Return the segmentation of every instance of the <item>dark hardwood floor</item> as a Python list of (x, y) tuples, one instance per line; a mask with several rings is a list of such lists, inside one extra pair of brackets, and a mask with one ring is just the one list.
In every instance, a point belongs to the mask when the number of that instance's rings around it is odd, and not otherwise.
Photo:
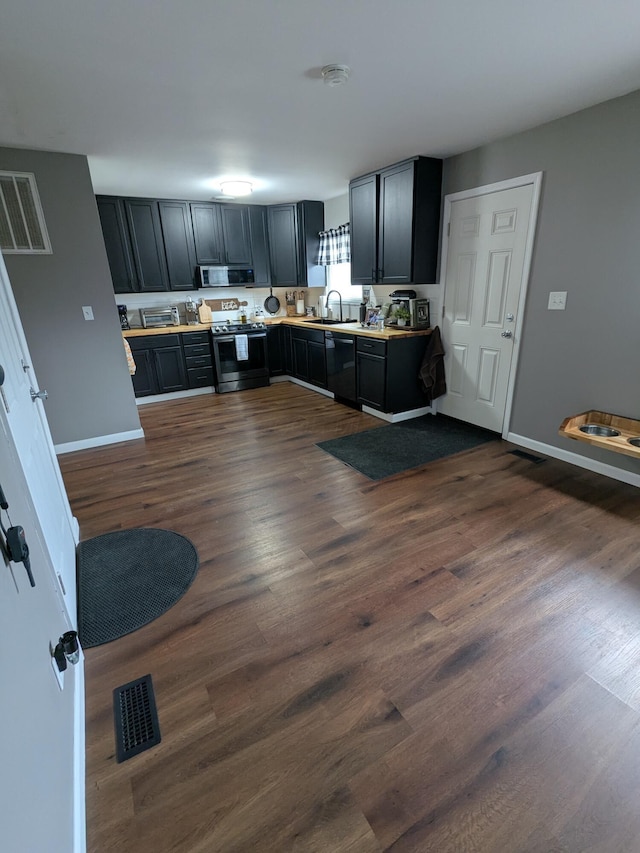
[[(499, 440), (375, 484), (314, 446), (317, 441), (380, 425), (380, 421), (286, 382), (267, 388), (146, 405), (139, 410), (147, 439), (61, 456), (64, 478), (83, 539), (129, 526), (165, 526), (193, 539), (202, 563), (193, 587), (168, 613), (138, 632), (86, 653), (88, 850), (92, 853), (299, 851), (371, 853), (384, 850), (477, 853), (640, 851), (640, 491), (552, 459), (538, 465), (509, 453), (511, 446)], [(120, 765), (115, 761), (112, 688), (150, 672), (154, 680), (162, 743)]]

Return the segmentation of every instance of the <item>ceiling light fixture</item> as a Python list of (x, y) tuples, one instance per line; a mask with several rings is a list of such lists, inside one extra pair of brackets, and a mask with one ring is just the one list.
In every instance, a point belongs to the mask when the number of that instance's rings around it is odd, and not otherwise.
[(348, 66), (339, 64), (333, 64), (322, 67), (322, 77), (325, 84), (332, 87), (342, 85), (347, 82), (350, 73), (350, 69)]
[(252, 191), (253, 187), (251, 182), (240, 180), (229, 180), (220, 182), (220, 189), (223, 194), (227, 196), (240, 196), (249, 195)]

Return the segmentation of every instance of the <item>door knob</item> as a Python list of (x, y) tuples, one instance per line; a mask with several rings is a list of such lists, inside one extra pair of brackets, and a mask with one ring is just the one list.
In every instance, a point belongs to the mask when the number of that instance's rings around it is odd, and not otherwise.
[(511, 338), (512, 336), (512, 331), (509, 330), (505, 330), (501, 332), (501, 336), (504, 338)]
[(36, 391), (32, 386), (30, 389), (30, 394), (32, 401), (39, 399), (44, 400), (48, 399), (48, 393), (46, 390)]

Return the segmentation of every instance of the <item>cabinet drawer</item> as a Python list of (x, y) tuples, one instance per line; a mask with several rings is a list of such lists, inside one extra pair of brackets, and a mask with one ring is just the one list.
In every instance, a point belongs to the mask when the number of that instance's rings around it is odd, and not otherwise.
[(197, 356), (188, 356), (186, 359), (186, 364), (189, 369), (193, 368), (208, 367), (212, 367), (212, 359), (210, 353), (205, 355)]
[(189, 357), (194, 356), (198, 356), (205, 355), (211, 357), (211, 349), (208, 342), (204, 343), (191, 345), (192, 344), (187, 345), (185, 341), (184, 350), (185, 356)]
[(209, 331), (199, 331), (197, 332), (188, 332), (182, 333), (183, 337), (183, 343), (185, 347), (197, 344), (209, 344), (211, 340), (211, 335)]
[(214, 384), (213, 377), (213, 367), (194, 367), (187, 370), (189, 388), (193, 388), (211, 386)]
[(127, 339), (129, 343), (130, 347), (133, 351), (152, 348), (177, 347), (181, 347), (180, 336), (177, 332), (176, 334), (150, 335), (131, 337)]
[(386, 341), (366, 338), (361, 336), (357, 336), (356, 343), (357, 351), (384, 357), (386, 354)]
[(306, 329), (292, 328), (292, 338), (295, 339), (324, 344), (324, 331), (313, 329)]

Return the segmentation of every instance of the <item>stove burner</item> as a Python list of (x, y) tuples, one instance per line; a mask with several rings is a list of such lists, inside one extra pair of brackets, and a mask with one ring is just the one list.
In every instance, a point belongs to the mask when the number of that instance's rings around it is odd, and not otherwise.
[(212, 335), (221, 334), (242, 334), (254, 331), (262, 331), (266, 329), (264, 322), (254, 322), (252, 323), (214, 324), (211, 328)]

